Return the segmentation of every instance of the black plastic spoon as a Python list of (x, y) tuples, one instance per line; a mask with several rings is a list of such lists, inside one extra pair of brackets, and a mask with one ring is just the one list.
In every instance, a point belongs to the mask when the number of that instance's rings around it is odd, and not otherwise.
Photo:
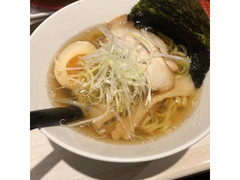
[(30, 114), (30, 130), (37, 128), (60, 125), (59, 124), (59, 122), (63, 119), (66, 124), (74, 121), (84, 116), (82, 111), (79, 107), (74, 105), (69, 105), (71, 106), (64, 107), (54, 108), (39, 110), (31, 111)]

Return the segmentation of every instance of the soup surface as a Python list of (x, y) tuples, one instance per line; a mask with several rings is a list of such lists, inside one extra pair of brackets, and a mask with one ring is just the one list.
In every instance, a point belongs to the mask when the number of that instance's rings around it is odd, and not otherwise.
[[(189, 64), (185, 49), (183, 45), (176, 45), (168, 38), (163, 35), (156, 36), (152, 34), (146, 34), (145, 31), (135, 30), (132, 24), (126, 21), (126, 17), (122, 16), (105, 24), (90, 28), (78, 34), (69, 40), (62, 48), (50, 68), (49, 75), (49, 95), (54, 106), (64, 106), (76, 103), (82, 107), (85, 117), (76, 122), (73, 122), (73, 129), (85, 135), (107, 143), (128, 144), (149, 142), (164, 136), (178, 128), (184, 123), (193, 111), (199, 100), (199, 90), (195, 89), (188, 72)], [(109, 58), (106, 62), (109, 67), (106, 71), (107, 80), (98, 87), (102, 90), (96, 89), (91, 91), (91, 86), (97, 85), (98, 80), (92, 78), (97, 76), (101, 71), (95, 67), (100, 67), (101, 62), (97, 62), (91, 63), (92, 67), (85, 67), (84, 61), (88, 61), (84, 57), (89, 55), (85, 53), (79, 53), (77, 56), (73, 55), (68, 59), (64, 70), (67, 76), (71, 76), (71, 85), (62, 83), (68, 82), (60, 76), (61, 72), (55, 67), (58, 60), (64, 61), (67, 56), (62, 55), (69, 45), (79, 42), (86, 42), (91, 43), (97, 50), (88, 54), (94, 54), (94, 58), (99, 55), (95, 52), (100, 49), (108, 50), (106, 45), (117, 42), (117, 47), (124, 45), (124, 48), (119, 51), (122, 53), (127, 46), (128, 54), (118, 54), (118, 49), (114, 50), (114, 45), (111, 46), (111, 57), (119, 56), (117, 60)], [(109, 103), (107, 99), (114, 82), (131, 79), (130, 75), (126, 78), (118, 74), (114, 74), (115, 81), (108, 82), (114, 68), (114, 64), (121, 60), (127, 61), (133, 50), (137, 54), (132, 57), (138, 57), (134, 59), (141, 66), (133, 67), (133, 73), (138, 72), (134, 68), (145, 68), (142, 74), (136, 76), (141, 76), (146, 74), (146, 78), (140, 91), (139, 88), (141, 83), (137, 84), (138, 80), (135, 76), (128, 83), (127, 89), (134, 99), (128, 100), (123, 99), (128, 96), (124, 88), (119, 90), (118, 99)], [(163, 62), (160, 68), (167, 67), (167, 70), (163, 69), (162, 71), (169, 73), (170, 81), (174, 84), (165, 83), (166, 79), (158, 80), (165, 75), (161, 73), (161, 69), (157, 70), (157, 75), (154, 68), (161, 65), (153, 62)], [(106, 94), (106, 98), (99, 102), (97, 98), (103, 94)], [(84, 71), (89, 72), (92, 68), (96, 68), (91, 75), (86, 75)], [(86, 85), (87, 90), (83, 88), (83, 84), (92, 81), (94, 83)], [(167, 50), (161, 49), (162, 45), (157, 45), (164, 42)], [(82, 83), (80, 87), (76, 85), (75, 81)], [(151, 39), (162, 38), (160, 42)], [(89, 96), (89, 92), (95, 93), (94, 96)], [(125, 86), (122, 82), (121, 86), (119, 84), (115, 87)], [(126, 69), (126, 73), (132, 69)], [(138, 33), (142, 33), (140, 37)], [(89, 57), (91, 61), (93, 57)], [(150, 88), (146, 84), (150, 84)], [(161, 83), (165, 85), (160, 86)]]

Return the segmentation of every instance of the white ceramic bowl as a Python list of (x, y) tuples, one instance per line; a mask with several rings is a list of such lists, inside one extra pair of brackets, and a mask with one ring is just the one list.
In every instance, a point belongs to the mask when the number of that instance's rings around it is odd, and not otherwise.
[[(50, 17), (35, 30), (31, 37), (31, 110), (47, 108), (53, 107), (49, 99), (47, 89), (47, 75), (50, 65), (59, 49), (72, 37), (81, 31), (89, 27), (106, 22), (122, 14), (130, 12), (131, 7), (139, 1), (137, 0), (80, 0), (58, 11)], [(152, 160), (168, 156), (181, 151), (189, 147), (208, 134), (210, 123), (209, 90), (209, 74), (207, 74), (203, 85), (203, 89), (200, 103), (195, 112), (185, 124), (174, 132), (165, 137), (150, 143), (135, 145), (113, 145), (100, 142), (84, 136), (68, 128), (59, 127), (52, 127), (42, 128), (41, 132), (54, 142), (66, 149), (80, 155), (99, 160), (114, 162), (138, 162)]]

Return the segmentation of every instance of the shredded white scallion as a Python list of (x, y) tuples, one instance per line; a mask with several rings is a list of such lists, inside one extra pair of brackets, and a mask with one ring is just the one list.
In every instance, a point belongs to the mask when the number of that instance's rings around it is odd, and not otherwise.
[[(147, 99), (147, 103), (149, 103), (151, 95), (151, 86), (145, 71), (146, 67), (145, 67), (137, 61), (138, 56), (134, 53), (132, 51), (133, 48), (116, 39), (112, 33), (112, 32), (101, 26), (100, 25), (99, 30), (108, 38), (108, 42), (99, 42), (100, 48), (91, 54), (81, 57), (84, 60), (83, 71), (80, 72), (85, 78), (86, 76), (88, 81), (82, 82), (81, 87), (85, 88), (86, 90), (83, 95), (88, 98), (91, 103), (106, 103), (111, 106), (116, 108), (117, 112), (126, 113), (129, 117), (131, 114), (131, 106), (143, 100)], [(150, 52), (151, 53), (151, 46), (147, 42), (143, 42)], [(139, 37), (134, 37), (142, 42), (143, 40)]]

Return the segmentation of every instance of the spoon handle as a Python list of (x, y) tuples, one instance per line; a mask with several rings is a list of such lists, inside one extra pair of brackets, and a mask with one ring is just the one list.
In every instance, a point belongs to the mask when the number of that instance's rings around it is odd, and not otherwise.
[(35, 129), (33, 128), (38, 128), (50, 126), (54, 126), (59, 125), (60, 120), (64, 119), (64, 122), (69, 123), (73, 121), (83, 117), (83, 113), (81, 109), (78, 107), (73, 105), (69, 105), (71, 106), (54, 108), (39, 110), (31, 111), (30, 114), (30, 130)]

